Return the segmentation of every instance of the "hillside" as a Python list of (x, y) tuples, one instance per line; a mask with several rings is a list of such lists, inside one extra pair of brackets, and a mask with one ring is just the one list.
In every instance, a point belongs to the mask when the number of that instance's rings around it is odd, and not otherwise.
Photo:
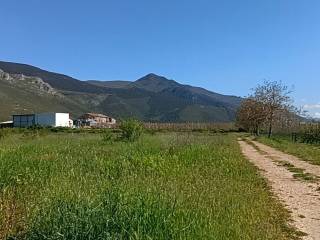
[[(133, 116), (146, 121), (177, 122), (229, 122), (234, 120), (236, 111), (241, 101), (239, 97), (223, 95), (206, 90), (202, 88), (181, 84), (177, 82), (155, 74), (149, 74), (133, 82), (127, 81), (81, 81), (68, 76), (43, 70), (29, 65), (5, 62), (0, 62), (0, 69), (11, 76), (25, 76), (18, 81), (8, 82), (4, 77), (0, 78), (0, 103), (1, 119), (8, 119), (12, 113), (21, 112), (46, 111), (67, 111), (76, 116), (85, 111), (95, 111), (104, 113), (119, 118), (123, 118)], [(43, 91), (39, 86), (35, 87), (30, 79), (35, 79), (51, 91)]]
[(41, 78), (45, 82), (49, 84), (56, 89), (70, 91), (87, 92), (92, 93), (101, 92), (100, 88), (96, 86), (83, 81), (80, 81), (71, 77), (61, 74), (46, 71), (36, 67), (24, 64), (17, 63), (13, 63), (0, 61), (0, 69), (8, 73), (13, 74), (22, 74), (26, 76), (31, 76)]
[(65, 112), (71, 112), (74, 118), (84, 111), (88, 111), (88, 108), (84, 107), (59, 93), (48, 84), (43, 82), (40, 78), (28, 77), (21, 75), (14, 75), (5, 73), (0, 70), (0, 121), (8, 120), (12, 114), (36, 112), (46, 112), (50, 111)]
[(87, 82), (94, 85), (111, 88), (122, 88), (127, 86), (132, 82), (128, 81), (119, 80), (111, 81), (106, 81), (92, 80), (88, 80)]

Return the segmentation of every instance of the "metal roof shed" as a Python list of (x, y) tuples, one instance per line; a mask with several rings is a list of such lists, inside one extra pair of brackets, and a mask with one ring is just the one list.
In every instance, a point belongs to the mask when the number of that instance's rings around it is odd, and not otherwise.
[(69, 113), (38, 113), (36, 114), (29, 114), (13, 115), (13, 127), (28, 127), (36, 125), (47, 127), (51, 126), (52, 127), (72, 127), (71, 121), (70, 120)]

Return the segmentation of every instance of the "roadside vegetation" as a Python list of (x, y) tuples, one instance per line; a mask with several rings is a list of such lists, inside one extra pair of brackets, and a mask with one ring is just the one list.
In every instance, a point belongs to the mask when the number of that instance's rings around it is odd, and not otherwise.
[(257, 140), (272, 147), (276, 148), (287, 153), (297, 156), (306, 161), (308, 161), (313, 164), (320, 165), (320, 145), (318, 144), (307, 144), (298, 139), (295, 142), (291, 135), (274, 135), (269, 139), (265, 137), (258, 137)]
[(299, 157), (314, 164), (320, 165), (320, 124), (302, 117), (305, 113), (299, 111), (292, 105), (293, 100), (290, 96), (291, 92), (288, 87), (279, 82), (266, 81), (262, 84), (253, 89), (253, 93), (246, 99), (242, 103), (237, 115), (237, 126), (257, 137), (258, 141), (285, 152)]
[(33, 130), (9, 131), (0, 139), (0, 239), (242, 239), (291, 239), (295, 237), (295, 231), (288, 226), (289, 214), (277, 200), (271, 196), (266, 182), (256, 173), (256, 169), (241, 154), (236, 135), (207, 132), (189, 132), (181, 133), (171, 132), (147, 134), (143, 133), (133, 141), (112, 141), (123, 133), (110, 130), (103, 132), (66, 132), (62, 130), (58, 132), (35, 129)]

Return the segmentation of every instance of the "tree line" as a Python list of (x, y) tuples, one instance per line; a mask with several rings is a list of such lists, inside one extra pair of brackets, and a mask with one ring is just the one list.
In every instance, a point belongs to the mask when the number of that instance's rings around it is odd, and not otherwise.
[(258, 136), (262, 131), (267, 132), (269, 138), (271, 137), (275, 127), (284, 128), (293, 128), (301, 119), (300, 115), (301, 113), (293, 104), (293, 100), (290, 95), (292, 92), (289, 87), (278, 81), (264, 81), (264, 83), (254, 88), (252, 93), (243, 101), (237, 113), (237, 124), (242, 128)]

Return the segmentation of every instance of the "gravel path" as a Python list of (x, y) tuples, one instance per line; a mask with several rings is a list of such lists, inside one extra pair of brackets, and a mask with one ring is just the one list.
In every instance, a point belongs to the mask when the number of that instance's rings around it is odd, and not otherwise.
[(302, 160), (297, 157), (287, 154), (268, 146), (255, 141), (252, 141), (258, 148), (267, 153), (272, 157), (276, 158), (281, 161), (286, 161), (292, 164), (296, 167), (301, 168), (306, 170), (306, 172), (313, 174), (320, 177), (320, 166), (318, 165), (314, 165)]
[(270, 147), (257, 142), (252, 141), (250, 144), (244, 141), (239, 140), (239, 143), (242, 149), (243, 154), (255, 165), (259, 168), (261, 173), (269, 182), (274, 192), (284, 204), (291, 213), (294, 226), (299, 230), (307, 234), (303, 239), (308, 240), (320, 240), (320, 184), (319, 180), (314, 180), (310, 181), (295, 177), (293, 172), (288, 169), (283, 163), (288, 163), (291, 167), (302, 168), (308, 173), (313, 175), (316, 177), (320, 177), (320, 166), (313, 165), (303, 161), (293, 156), (281, 152)]

